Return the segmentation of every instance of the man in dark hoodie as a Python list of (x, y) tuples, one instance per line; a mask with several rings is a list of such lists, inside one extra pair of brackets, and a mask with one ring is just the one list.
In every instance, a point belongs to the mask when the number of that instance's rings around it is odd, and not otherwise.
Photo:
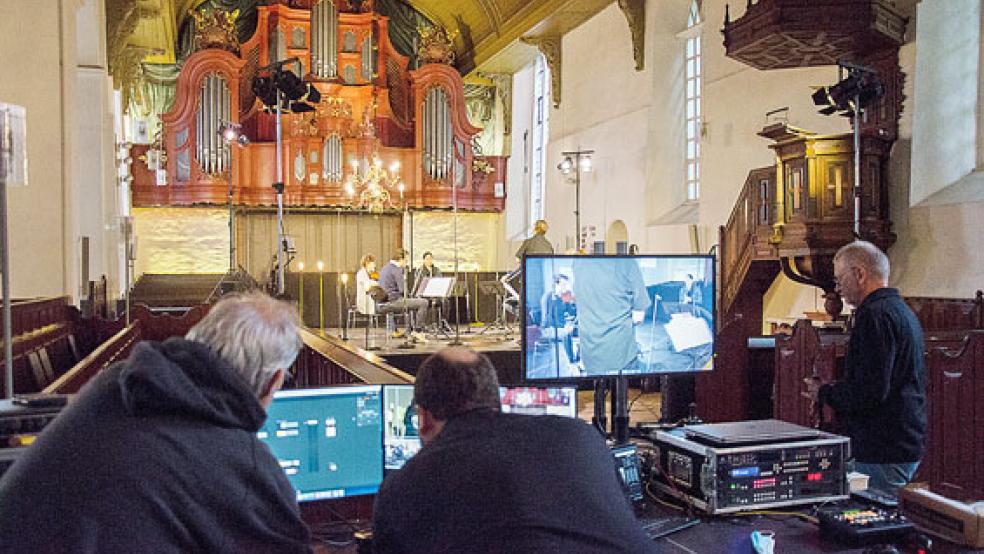
[(620, 487), (612, 455), (597, 430), (582, 421), (556, 416), (532, 416), (501, 413), (497, 372), (485, 355), (460, 347), (440, 351), (423, 362), (417, 372), (414, 393), (419, 431), (424, 447), (399, 470), (388, 474), (374, 502), (373, 550), (378, 554), (497, 553), (528, 553), (603, 554), (656, 552), (656, 545), (646, 537)]
[(294, 493), (272, 454), (256, 437), (271, 400), (301, 347), (294, 309), (263, 294), (255, 293), (223, 299), (184, 337), (138, 344), (128, 359), (105, 370), (92, 380), (0, 480), (0, 553), (91, 552), (310, 552), (308, 530), (301, 520)]

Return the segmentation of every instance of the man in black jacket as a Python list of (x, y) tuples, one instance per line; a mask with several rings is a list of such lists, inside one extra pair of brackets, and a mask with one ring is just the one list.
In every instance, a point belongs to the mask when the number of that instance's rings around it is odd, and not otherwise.
[(374, 550), (378, 553), (485, 553), (494, 552), (617, 553), (640, 553), (654, 551), (654, 543), (645, 536), (620, 488), (612, 456), (598, 432), (584, 422), (555, 416), (530, 416), (501, 413), (497, 379), (494, 369), (486, 356), (461, 348), (441, 351), (427, 359), (418, 369), (414, 393), (423, 448), (401, 469), (387, 476), (376, 498), (374, 513)]
[(301, 519), (293, 490), (270, 451), (256, 437), (274, 393), (301, 347), (294, 308), (259, 293), (221, 300), (183, 339), (138, 343), (128, 359), (105, 370), (91, 381), (0, 480), (0, 553), (91, 552), (310, 552), (308, 531)]
[(927, 423), (926, 402), (926, 379), (923, 354), (924, 344), (921, 326), (896, 289), (887, 287), (890, 269), (888, 259), (878, 247), (866, 241), (856, 241), (841, 248), (834, 257), (834, 270), (837, 289), (845, 300), (856, 307), (846, 360), (844, 379), (822, 386), (808, 378), (808, 394), (834, 409), (838, 421), (850, 437), (856, 470), (870, 476), (869, 487), (892, 495), (912, 478), (923, 455)]

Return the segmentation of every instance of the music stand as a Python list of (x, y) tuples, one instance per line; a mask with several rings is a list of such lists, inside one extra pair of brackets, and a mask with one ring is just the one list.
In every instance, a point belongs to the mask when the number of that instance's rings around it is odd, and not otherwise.
[(506, 310), (504, 300), (508, 293), (502, 282), (497, 280), (493, 281), (481, 281), (478, 283), (479, 291), (483, 294), (496, 296), (496, 319), (482, 330), (479, 334), (483, 335), (490, 330), (505, 330), (505, 335), (503, 340), (508, 340), (510, 329), (506, 320)]
[(436, 329), (434, 334), (443, 334), (446, 339), (450, 340), (450, 326), (446, 321), (443, 315), (443, 302), (450, 296), (456, 281), (455, 277), (429, 277), (421, 279), (420, 283), (417, 287), (417, 296), (421, 298), (425, 298), (429, 300), (435, 300), (438, 307), (438, 318), (434, 325)]

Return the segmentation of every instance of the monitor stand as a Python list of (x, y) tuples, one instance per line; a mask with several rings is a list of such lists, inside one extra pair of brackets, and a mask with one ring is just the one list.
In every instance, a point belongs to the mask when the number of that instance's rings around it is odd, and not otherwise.
[[(594, 415), (591, 422), (604, 436), (609, 437), (614, 441), (615, 445), (627, 444), (629, 437), (628, 387), (628, 377), (623, 374), (611, 379), (602, 378), (595, 380), (594, 401)], [(610, 436), (608, 432), (608, 420), (605, 409), (606, 392), (611, 389), (610, 401), (612, 426)]]

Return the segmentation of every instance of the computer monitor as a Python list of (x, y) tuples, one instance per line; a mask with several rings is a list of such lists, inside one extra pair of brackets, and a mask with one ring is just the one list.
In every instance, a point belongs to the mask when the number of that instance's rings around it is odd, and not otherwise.
[[(383, 435), (384, 465), (386, 471), (400, 468), (421, 449), (421, 442), (418, 434), (416, 409), (413, 401), (414, 389), (413, 385), (383, 385), (384, 430)], [(576, 388), (572, 387), (540, 388), (530, 387), (499, 387), (502, 412), (532, 415), (555, 415), (571, 417), (577, 417)]]
[(609, 256), (533, 255), (525, 258), (522, 306), (524, 332), (522, 336), (524, 376), (527, 381), (572, 381), (617, 376), (643, 376), (670, 373), (705, 371), (713, 369), (715, 314), (714, 257), (709, 255), (661, 255)]
[(284, 390), (276, 393), (267, 413), (267, 420), (257, 434), (271, 449), (296, 492), (298, 502), (335, 498), (376, 493), (382, 481), (383, 473), (381, 388), (378, 384), (310, 389)]
[(577, 389), (573, 387), (553, 387), (549, 388), (531, 387), (500, 387), (501, 408), (503, 412), (533, 415), (553, 415), (577, 418)]
[(387, 471), (400, 468), (421, 449), (421, 443), (418, 433), (418, 424), (416, 408), (413, 402), (414, 394), (414, 385), (384, 385), (383, 392), (384, 431), (383, 436), (384, 466)]

